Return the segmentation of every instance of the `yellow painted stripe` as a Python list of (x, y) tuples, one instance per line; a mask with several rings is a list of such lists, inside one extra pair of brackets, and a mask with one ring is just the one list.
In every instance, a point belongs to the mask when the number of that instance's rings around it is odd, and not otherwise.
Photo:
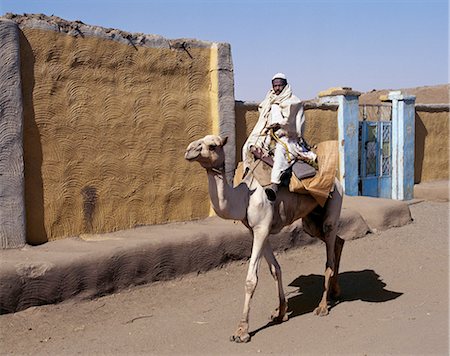
[(219, 97), (218, 99), (219, 91), (218, 64), (218, 47), (216, 43), (211, 45), (210, 54), (210, 78), (211, 82), (210, 97), (210, 109), (212, 129), (212, 134), (219, 135)]

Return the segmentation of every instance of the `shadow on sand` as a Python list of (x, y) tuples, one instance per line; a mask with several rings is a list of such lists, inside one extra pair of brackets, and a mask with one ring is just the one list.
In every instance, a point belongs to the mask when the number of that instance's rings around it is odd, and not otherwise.
[[(333, 309), (337, 305), (344, 302), (349, 302), (358, 300), (375, 303), (379, 303), (389, 301), (397, 298), (403, 294), (385, 289), (386, 285), (381, 279), (379, 275), (372, 270), (364, 270), (360, 271), (353, 271), (340, 273), (339, 278), (341, 289), (341, 295), (339, 299), (330, 303), (329, 310)], [(288, 308), (289, 318), (293, 318), (297, 316), (313, 312), (318, 305), (322, 296), (324, 280), (324, 275), (311, 274), (306, 276), (302, 275), (297, 278), (288, 285), (292, 287), (298, 287), (296, 294), (288, 299)], [(264, 326), (251, 332), (250, 335), (252, 336), (265, 329), (277, 323), (270, 322)]]

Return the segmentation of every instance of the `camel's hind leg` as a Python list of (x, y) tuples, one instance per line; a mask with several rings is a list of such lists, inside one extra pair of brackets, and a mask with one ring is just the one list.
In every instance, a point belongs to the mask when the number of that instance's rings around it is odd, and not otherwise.
[(272, 321), (279, 322), (288, 321), (287, 308), (287, 304), (284, 292), (282, 281), (282, 275), (280, 266), (275, 257), (271, 246), (269, 241), (267, 239), (264, 249), (264, 256), (269, 266), (270, 271), (272, 275), (276, 282), (278, 291), (279, 301), (279, 305), (277, 309), (272, 313), (271, 318)]
[(345, 242), (343, 239), (338, 236), (336, 236), (335, 247), (335, 259), (334, 274), (331, 278), (330, 285), (330, 296), (332, 299), (336, 299), (340, 296), (341, 292), (338, 280), (339, 268), (341, 255), (343, 247)]
[(326, 269), (324, 275), (324, 289), (323, 293), (322, 298), (318, 306), (314, 311), (315, 315), (324, 316), (328, 314), (328, 297), (330, 293), (331, 279), (336, 275), (335, 266), (335, 242), (336, 236), (333, 232), (329, 234), (325, 233), (325, 241), (326, 245), (327, 255)]
[(324, 275), (324, 289), (321, 301), (315, 311), (316, 315), (324, 316), (328, 314), (328, 299), (331, 294), (335, 295), (340, 293), (340, 289), (338, 283), (338, 272), (341, 254), (344, 242), (337, 234), (337, 230), (341, 211), (343, 193), (341, 185), (337, 184), (330, 198), (327, 202), (324, 208), (323, 223), (322, 225), (323, 239), (326, 245), (327, 260), (326, 265), (326, 269)]
[(243, 314), (236, 331), (229, 340), (237, 342), (246, 342), (250, 341), (250, 336), (248, 332), (249, 328), (249, 319), (250, 303), (258, 282), (258, 271), (264, 250), (264, 245), (269, 234), (269, 230), (265, 228), (253, 229), (253, 245), (245, 286), (245, 296)]

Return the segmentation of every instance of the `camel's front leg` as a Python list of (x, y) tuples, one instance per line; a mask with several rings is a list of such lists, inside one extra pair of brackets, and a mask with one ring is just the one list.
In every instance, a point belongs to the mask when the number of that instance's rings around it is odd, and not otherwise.
[(243, 314), (236, 331), (230, 338), (231, 341), (240, 342), (246, 342), (250, 341), (249, 328), (249, 319), (250, 303), (258, 282), (258, 271), (263, 251), (265, 241), (268, 235), (268, 231), (260, 229), (258, 230), (254, 229), (253, 234), (253, 245), (245, 286), (245, 296)]
[(264, 249), (264, 256), (266, 260), (269, 265), (270, 271), (272, 275), (276, 282), (278, 291), (279, 301), (279, 305), (277, 309), (272, 313), (271, 318), (272, 321), (279, 322), (288, 321), (287, 308), (287, 304), (284, 292), (282, 281), (282, 275), (280, 266), (277, 261), (272, 250), (269, 240), (267, 240)]
[(318, 306), (314, 311), (315, 314), (320, 316), (324, 316), (328, 315), (329, 311), (328, 310), (328, 296), (331, 277), (333, 277), (334, 273), (332, 269), (329, 267), (327, 267), (324, 274), (325, 280), (324, 286), (324, 290), (321, 301), (320, 302)]

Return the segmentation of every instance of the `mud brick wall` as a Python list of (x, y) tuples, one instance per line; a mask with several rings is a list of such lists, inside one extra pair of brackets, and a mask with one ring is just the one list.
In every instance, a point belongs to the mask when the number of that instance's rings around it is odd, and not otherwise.
[(415, 124), (415, 183), (437, 180), (449, 180), (449, 152), (450, 148), (449, 143), (449, 105), (416, 105)]
[(25, 245), (25, 218), (23, 177), (24, 173), (23, 156), (23, 120), (19, 41), (19, 30), (13, 21), (0, 21), (0, 248), (17, 248)]
[[(26, 234), (28, 243), (35, 244), (85, 233), (101, 233), (143, 225), (206, 218), (210, 212), (206, 175), (199, 165), (190, 164), (184, 160), (184, 150), (191, 141), (213, 132), (229, 135), (234, 146), (234, 112), (224, 107), (224, 100), (234, 102), (231, 54), (229, 45), (191, 40), (168, 40), (158, 36), (128, 33), (40, 15), (25, 16), (9, 15), (9, 19), (17, 23), (20, 29), (20, 47), (24, 129), (23, 144), (25, 179)], [(224, 85), (220, 72), (227, 72)], [(230, 157), (234, 160), (234, 148)]]

